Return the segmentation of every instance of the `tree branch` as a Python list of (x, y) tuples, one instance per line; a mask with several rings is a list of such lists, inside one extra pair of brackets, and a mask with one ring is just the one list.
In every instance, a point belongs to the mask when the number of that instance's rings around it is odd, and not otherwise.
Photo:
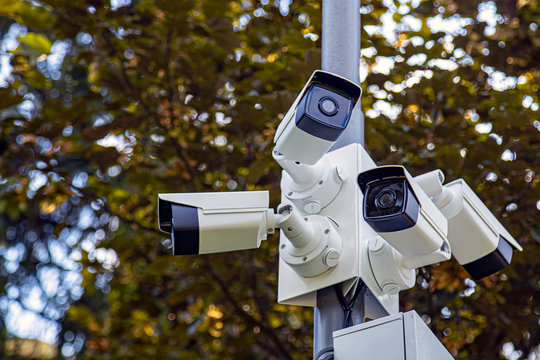
[(262, 332), (268, 335), (274, 346), (274, 347), (263, 346), (266, 348), (275, 353), (281, 359), (287, 359), (292, 360), (290, 353), (290, 349), (286, 349), (286, 345), (281, 341), (272, 328), (246, 313), (243, 309), (239, 307), (239, 302), (230, 291), (229, 288), (222, 280), (205, 258), (204, 263), (205, 268), (212, 278), (219, 286), (223, 293), (226, 299), (233, 308), (235, 313), (248, 322), (252, 326), (256, 326), (260, 328)]

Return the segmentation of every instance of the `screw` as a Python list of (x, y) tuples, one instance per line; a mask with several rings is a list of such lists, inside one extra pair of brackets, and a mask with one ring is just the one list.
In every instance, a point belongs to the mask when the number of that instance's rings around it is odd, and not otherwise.
[(284, 244), (283, 243), (280, 247), (281, 249), (285, 249), (286, 245)]
[(303, 258), (304, 263), (307, 259), (306, 255), (304, 258), (303, 256)]
[(334, 267), (338, 264), (340, 255), (338, 251), (333, 248), (329, 248), (324, 255), (323, 260), (323, 261), (326, 265), (330, 267)]
[(326, 234), (327, 234), (331, 231), (328, 229), (327, 229), (323, 232)]
[(288, 227), (287, 229), (288, 231), (292, 231), (294, 229), (292, 227)]
[(384, 293), (391, 295), (396, 295), (399, 293), (400, 289), (398, 285), (394, 283), (387, 283), (383, 285), (382, 289)]
[(382, 250), (384, 247), (384, 242), (378, 237), (377, 237), (370, 240), (368, 246), (370, 251), (372, 252), (376, 252)]
[(319, 213), (321, 209), (321, 205), (319, 201), (315, 200), (311, 200), (304, 203), (304, 210), (306, 213), (313, 214)]

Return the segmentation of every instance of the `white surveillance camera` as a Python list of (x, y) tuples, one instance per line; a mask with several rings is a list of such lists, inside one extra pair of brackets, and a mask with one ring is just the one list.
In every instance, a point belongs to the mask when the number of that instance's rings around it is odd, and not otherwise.
[(443, 186), (444, 176), (440, 169), (415, 177), (418, 183), (432, 199), (434, 203), (448, 220), (449, 229), (448, 238), (452, 248), (452, 253), (458, 261), (474, 279), (480, 279), (501, 270), (510, 263), (514, 249), (523, 250), (517, 242), (489, 210), (463, 179), (458, 179)]
[(448, 228), (446, 219), (403, 166), (382, 166), (358, 174), (358, 184), (364, 196), (363, 203), (363, 218), (378, 234), (403, 255), (409, 258), (409, 264), (415, 263), (418, 258), (418, 266), (427, 265), (434, 262), (435, 258), (422, 260), (423, 257), (443, 251), (439, 260), (449, 259), (449, 248), (446, 237)]
[(347, 126), (353, 110), (361, 94), (360, 86), (342, 77), (328, 72), (317, 70), (313, 74), (300, 93), (278, 127), (274, 140), (278, 152), (290, 160), (312, 165), (316, 163), (332, 146)]
[(212, 253), (246, 249), (258, 248), (262, 240), (266, 240), (268, 234), (274, 233), (275, 225), (274, 211), (269, 208), (269, 191), (244, 191), (238, 192), (179, 193), (163, 194), (158, 194), (158, 213), (160, 230), (171, 234), (173, 255), (184, 255)]

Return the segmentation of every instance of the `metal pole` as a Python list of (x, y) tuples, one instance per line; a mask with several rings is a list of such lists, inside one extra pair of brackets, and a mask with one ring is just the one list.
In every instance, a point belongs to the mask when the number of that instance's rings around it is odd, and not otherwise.
[[(343, 328), (344, 316), (344, 311), (341, 307), (334, 290), (331, 286), (317, 291), (317, 306), (314, 311), (314, 345), (313, 356), (315, 360), (329, 360), (333, 359), (333, 332)], [(361, 293), (359, 294), (354, 306), (352, 314), (352, 321), (354, 325), (364, 322), (364, 299), (366, 290), (365, 286)]]
[[(322, 19), (322, 69), (338, 74), (360, 85), (359, 71), (360, 51), (360, 0), (323, 0), (322, 9), (323, 14)], [(359, 143), (363, 145), (364, 141), (364, 127), (363, 116), (359, 105), (357, 105), (348, 126), (334, 145), (333, 149), (341, 148), (352, 143)]]
[[(360, 85), (359, 72), (360, 48), (360, 0), (323, 0), (322, 9), (323, 14), (322, 21), (322, 69), (327, 70), (347, 78)], [(314, 347), (313, 354), (315, 360), (328, 360), (333, 359), (333, 331), (343, 328), (344, 313), (333, 288), (331, 287), (317, 291), (317, 306), (314, 312)], [(363, 145), (364, 125), (360, 106), (357, 106), (347, 127), (331, 150), (343, 147), (352, 143), (359, 143)], [(353, 324), (361, 323), (364, 319), (363, 308), (364, 291), (357, 298), (352, 316)]]

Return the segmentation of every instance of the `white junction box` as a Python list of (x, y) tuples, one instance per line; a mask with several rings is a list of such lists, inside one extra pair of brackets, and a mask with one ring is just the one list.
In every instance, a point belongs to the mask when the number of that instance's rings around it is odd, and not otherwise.
[[(305, 277), (301, 276), (285, 263), (281, 255), (279, 263), (278, 302), (282, 304), (305, 306), (316, 306), (317, 291), (335, 284), (344, 283), (344, 293), (357, 284), (357, 279), (362, 279), (373, 296), (382, 306), (387, 314), (393, 314), (398, 312), (398, 296), (394, 294), (387, 294), (382, 291), (376, 281), (369, 262), (367, 247), (370, 239), (377, 236), (373, 229), (363, 220), (362, 209), (363, 196), (357, 182), (357, 177), (360, 172), (376, 167), (374, 162), (360, 144), (351, 144), (330, 152), (325, 155), (331, 164), (341, 169), (340, 176), (343, 180), (340, 191), (332, 202), (323, 208), (318, 215), (327, 216), (334, 222), (342, 240), (341, 254), (337, 266), (317, 276), (311, 277)], [(282, 230), (280, 236), (280, 247), (288, 241)], [(378, 317), (379, 316), (366, 307), (366, 316)], [(281, 202), (288, 202), (287, 198), (283, 194)]]
[(405, 313), (398, 313), (333, 332), (334, 354), (334, 360), (357, 360), (361, 359), (378, 360), (449, 360), (454, 359), (415, 311), (410, 311)]

